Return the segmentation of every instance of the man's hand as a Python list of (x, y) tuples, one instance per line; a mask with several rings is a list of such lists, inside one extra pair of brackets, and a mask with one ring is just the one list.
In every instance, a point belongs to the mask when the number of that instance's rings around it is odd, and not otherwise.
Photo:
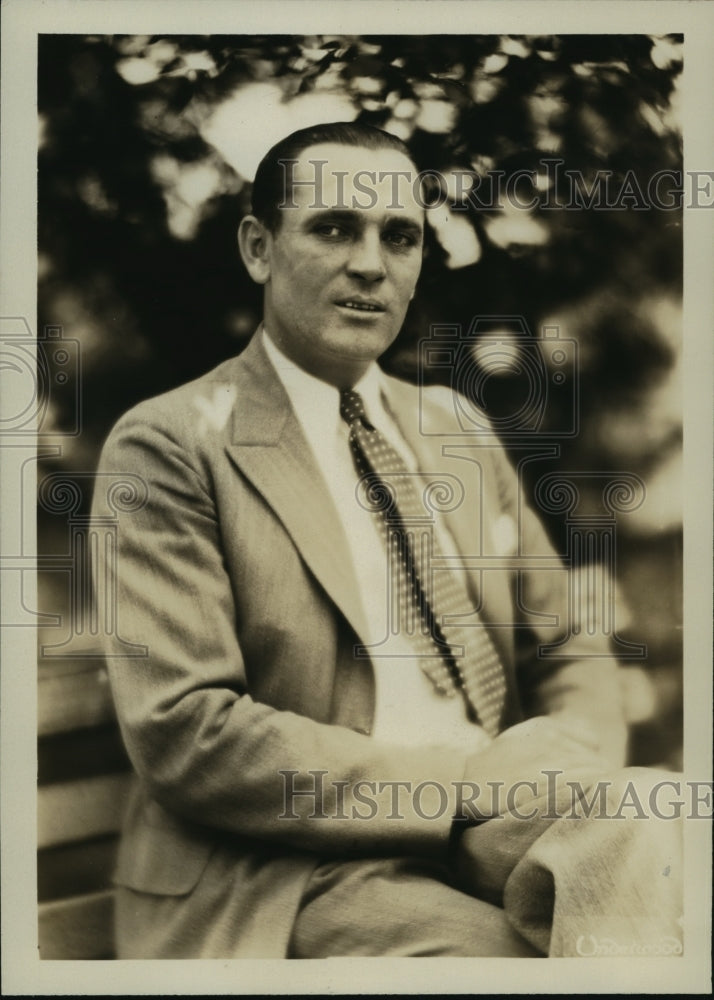
[(464, 788), (462, 815), (478, 821), (522, 809), (526, 811), (529, 802), (546, 794), (555, 779), (546, 772), (557, 772), (556, 779), (563, 772), (605, 773), (609, 765), (598, 753), (598, 741), (595, 733), (577, 719), (569, 720), (565, 717), (535, 717), (502, 732), (491, 744), (468, 757), (465, 779), (479, 787), (469, 799), (469, 786)]

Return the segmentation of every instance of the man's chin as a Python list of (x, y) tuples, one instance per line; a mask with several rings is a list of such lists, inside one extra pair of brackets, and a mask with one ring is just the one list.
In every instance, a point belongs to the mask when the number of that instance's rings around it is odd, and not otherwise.
[(325, 354), (334, 360), (335, 365), (341, 362), (353, 362), (367, 364), (378, 359), (389, 347), (393, 342), (397, 334), (391, 330), (380, 329), (376, 324), (371, 327), (365, 324), (346, 325), (335, 331), (325, 345)]
[(353, 350), (349, 351), (336, 346), (325, 348), (319, 358), (313, 358), (310, 366), (304, 366), (322, 380), (341, 388), (348, 388), (354, 385), (387, 348), (387, 345), (381, 344), (373, 350)]

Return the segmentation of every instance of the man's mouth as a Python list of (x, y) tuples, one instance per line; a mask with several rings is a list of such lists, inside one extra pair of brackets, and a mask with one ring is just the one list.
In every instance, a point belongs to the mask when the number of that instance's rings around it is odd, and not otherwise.
[(361, 312), (384, 312), (385, 308), (382, 304), (376, 301), (356, 299), (345, 299), (337, 302), (339, 306)]

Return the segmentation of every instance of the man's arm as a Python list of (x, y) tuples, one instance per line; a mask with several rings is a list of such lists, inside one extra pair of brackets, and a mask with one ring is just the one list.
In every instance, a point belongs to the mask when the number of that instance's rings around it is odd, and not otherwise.
[[(386, 746), (348, 728), (326, 724), (252, 700), (237, 635), (238, 604), (227, 569), (209, 470), (189, 448), (177, 414), (170, 416), (151, 402), (122, 418), (104, 447), (99, 472), (104, 476), (141, 475), (147, 483), (148, 500), (140, 510), (118, 515), (118, 549), (114, 565), (100, 556), (95, 572), (115, 574), (118, 625), (125, 640), (148, 646), (148, 658), (107, 658), (118, 716), (128, 753), (149, 794), (171, 812), (204, 825), (312, 851), (346, 853), (445, 851), (466, 755), (443, 749)], [(293, 796), (286, 809), (286, 780), (298, 788), (322, 785), (322, 807), (315, 808), (315, 796)], [(412, 791), (425, 780), (436, 784), (417, 800), (394, 782), (407, 782)], [(95, 517), (106, 513), (99, 490), (92, 510)], [(280, 566), (275, 567), (277, 594), (284, 585)], [(311, 818), (321, 813), (328, 817), (346, 815), (348, 820)], [(281, 771), (299, 771), (287, 780)], [(327, 772), (316, 778), (309, 771)], [(299, 819), (280, 818), (295, 813)]]
[[(567, 728), (580, 727), (583, 739), (590, 742), (610, 765), (621, 766), (625, 759), (627, 732), (623, 711), (623, 696), (620, 674), (621, 669), (604, 635), (589, 635), (583, 630), (579, 636), (572, 636), (568, 646), (568, 658), (560, 658), (539, 652), (539, 646), (552, 644), (558, 637), (551, 626), (540, 628), (536, 625), (530, 629), (516, 628), (517, 674), (523, 703), (528, 716), (547, 715), (562, 720)], [(532, 509), (522, 500), (519, 506), (517, 476), (501, 449), (493, 450), (501, 508), (518, 526), (521, 551), (524, 555), (555, 555), (541, 522)], [(567, 632), (572, 611), (569, 606), (568, 571), (526, 570), (521, 573), (520, 598), (527, 610), (559, 616), (561, 634)]]

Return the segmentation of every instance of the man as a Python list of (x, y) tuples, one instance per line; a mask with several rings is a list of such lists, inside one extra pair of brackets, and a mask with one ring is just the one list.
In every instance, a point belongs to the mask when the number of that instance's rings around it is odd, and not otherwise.
[[(518, 501), (513, 472), (492, 437), (468, 454), (442, 445), (463, 442), (449, 390), (424, 391), (382, 374), (375, 363), (397, 336), (420, 271), (425, 214), (414, 164), (401, 141), (374, 128), (337, 123), (296, 132), (267, 153), (255, 177), (252, 213), (241, 222), (238, 244), (247, 270), (264, 289), (264, 323), (244, 352), (193, 383), (141, 404), (119, 421), (102, 452), (101, 473), (142, 475), (149, 497), (142, 509), (120, 517), (116, 568), (119, 618), (124, 639), (148, 645), (148, 659), (108, 659), (119, 722), (137, 777), (116, 868), (118, 957), (317, 957), (331, 955), (535, 955), (552, 952), (541, 928), (531, 935), (516, 911), (529, 894), (518, 889), (519, 864), (564, 821), (513, 822), (522, 806), (545, 795), (549, 771), (590, 779), (623, 760), (624, 736), (616, 663), (607, 658), (561, 660), (538, 656), (538, 645), (555, 642), (566, 624), (565, 573), (507, 568), (515, 553), (553, 556), (540, 524)], [(454, 502), (415, 508), (439, 482), (454, 490)], [(451, 437), (421, 435), (420, 422), (447, 430)]]

